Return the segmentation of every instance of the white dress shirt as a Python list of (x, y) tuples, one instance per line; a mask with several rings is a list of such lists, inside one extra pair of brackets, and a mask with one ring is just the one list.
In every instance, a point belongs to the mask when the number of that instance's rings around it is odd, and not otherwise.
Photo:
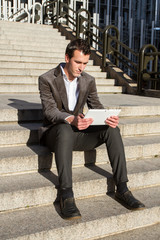
[(78, 80), (77, 78), (73, 79), (75, 80), (69, 81), (64, 71), (63, 66), (64, 65), (61, 65), (62, 75), (63, 73), (63, 78), (65, 85), (67, 94), (68, 102), (68, 107), (70, 111), (73, 111), (75, 108), (79, 94), (79, 89)]

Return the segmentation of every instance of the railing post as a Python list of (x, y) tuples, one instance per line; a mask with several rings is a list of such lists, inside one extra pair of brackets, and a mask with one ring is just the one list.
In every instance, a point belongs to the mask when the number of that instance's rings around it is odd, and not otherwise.
[(145, 51), (148, 50), (152, 50), (153, 52), (157, 52), (157, 48), (154, 45), (148, 44), (146, 45), (145, 45), (140, 49), (139, 54), (138, 70), (137, 77), (137, 93), (140, 94), (142, 93), (142, 86), (143, 80), (143, 76), (145, 69), (147, 72), (147, 66), (148, 62), (152, 60), (153, 61), (152, 66), (152, 71), (156, 72), (157, 70), (158, 59), (158, 55), (153, 58), (154, 57), (149, 57), (145, 55)]
[(88, 29), (88, 41), (90, 44), (91, 36), (90, 30), (91, 26), (91, 16), (89, 12), (88, 17), (88, 27), (87, 25)]
[(139, 52), (139, 59), (138, 66), (137, 81), (137, 93), (140, 94), (141, 94), (142, 90), (142, 73), (144, 66), (144, 47), (142, 47)]
[[(104, 72), (106, 65), (106, 54), (113, 54), (111, 49), (110, 44), (112, 40), (111, 38), (110, 40), (109, 34), (109, 30), (113, 29), (116, 33), (115, 39), (116, 38), (118, 41), (119, 39), (119, 32), (118, 28), (113, 25), (110, 25), (106, 27), (103, 32), (103, 48), (102, 63), (102, 69)], [(116, 43), (116, 49), (118, 52), (119, 48), (119, 44), (117, 43)], [(118, 67), (118, 62), (119, 62), (117, 58), (115, 63)]]
[(80, 18), (78, 12), (76, 14), (76, 38), (79, 38), (80, 34), (80, 30), (79, 32), (80, 26), (79, 27), (80, 24)]
[(106, 65), (106, 61), (107, 47), (107, 36), (106, 38), (107, 35), (105, 30), (103, 33), (103, 47), (102, 60), (102, 64), (101, 69), (102, 67), (102, 71), (105, 71)]
[(58, 26), (59, 20), (58, 22), (60, 10), (61, 5), (60, 7), (61, 3), (61, 1), (58, 2), (57, 0), (57, 4), (56, 17), (56, 26)]
[[(87, 32), (86, 36), (88, 37), (88, 41), (90, 42), (90, 32), (89, 34), (90, 30), (90, 22), (91, 16), (89, 11), (85, 9), (79, 9), (76, 14), (76, 38), (79, 38), (80, 36), (80, 34), (82, 31), (81, 27), (83, 23), (82, 18), (84, 17), (80, 14), (83, 12), (86, 12), (88, 15), (88, 19)], [(85, 22), (85, 17), (84, 20)]]

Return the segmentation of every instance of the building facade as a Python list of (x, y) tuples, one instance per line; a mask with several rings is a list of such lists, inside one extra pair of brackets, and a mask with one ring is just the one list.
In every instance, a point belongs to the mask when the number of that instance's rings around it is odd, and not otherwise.
[(120, 34), (121, 41), (137, 52), (144, 44), (153, 44), (160, 50), (160, 0), (89, 0), (89, 10), (94, 18), (96, 18), (95, 22), (103, 29), (106, 25), (114, 25), (118, 27)]

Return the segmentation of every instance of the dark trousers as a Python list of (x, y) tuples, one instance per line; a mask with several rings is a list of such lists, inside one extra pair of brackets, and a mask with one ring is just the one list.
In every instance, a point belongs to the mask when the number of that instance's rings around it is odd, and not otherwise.
[(112, 168), (113, 176), (116, 185), (122, 182), (127, 182), (128, 180), (127, 175), (125, 154), (124, 153), (124, 148), (121, 137), (120, 132), (118, 127), (112, 128), (106, 125), (104, 126), (90, 126), (88, 129), (80, 131), (76, 128), (66, 123), (61, 123), (63, 124), (58, 124), (54, 126), (46, 133), (45, 138), (45, 142), (51, 151), (55, 153), (55, 159), (58, 173), (60, 188), (68, 188), (72, 187), (72, 151), (76, 150), (79, 151), (88, 151), (93, 149), (99, 146), (105, 142), (110, 162)]

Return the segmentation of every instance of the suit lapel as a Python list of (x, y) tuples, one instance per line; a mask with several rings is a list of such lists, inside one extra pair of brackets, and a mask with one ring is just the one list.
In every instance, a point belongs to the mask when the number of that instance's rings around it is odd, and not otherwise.
[(61, 70), (59, 66), (58, 66), (55, 72), (55, 74), (57, 77), (55, 79), (56, 84), (57, 88), (58, 91), (63, 105), (67, 112), (69, 111), (68, 106), (68, 102), (66, 90), (62, 74), (61, 75)]
[(86, 82), (86, 78), (83, 77), (83, 73), (78, 79), (79, 85), (79, 95), (78, 100), (76, 106), (74, 110), (74, 113), (77, 113), (79, 111), (79, 107), (80, 108), (83, 101), (84, 97), (86, 93), (87, 86)]

